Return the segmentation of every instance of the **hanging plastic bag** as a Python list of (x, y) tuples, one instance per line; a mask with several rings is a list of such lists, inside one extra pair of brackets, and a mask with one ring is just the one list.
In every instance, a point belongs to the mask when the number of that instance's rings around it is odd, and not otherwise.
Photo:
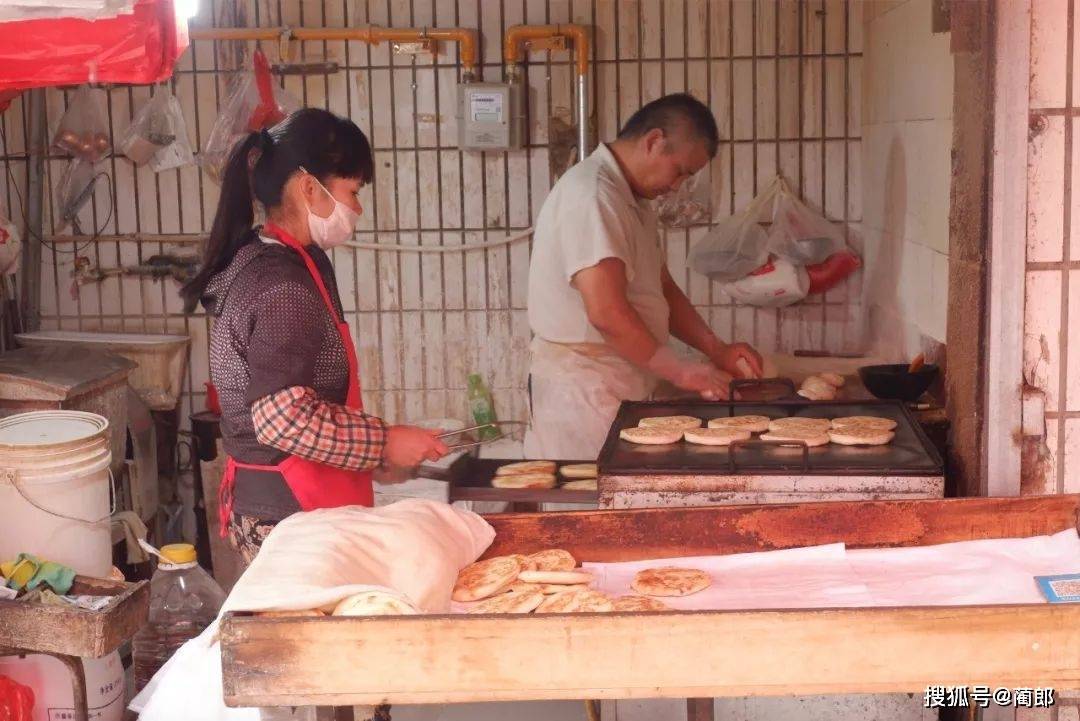
[(93, 164), (78, 158), (70, 160), (64, 171), (57, 186), (56, 209), (55, 217), (59, 219), (60, 225), (55, 232), (59, 232), (70, 226), (77, 228), (77, 217), (80, 211), (92, 197), (98, 174)]
[(84, 85), (77, 90), (53, 134), (52, 147), (63, 153), (69, 154), (76, 158), (93, 163), (107, 156), (111, 150), (105, 91), (100, 89), (94, 89)]
[(0, 205), (0, 275), (10, 275), (17, 272), (22, 243), (18, 230), (14, 223), (7, 215), (2, 205)]
[(830, 256), (822, 263), (805, 266), (809, 279), (809, 294), (816, 294), (825, 292), (836, 286), (861, 267), (861, 259), (850, 250), (843, 250)]
[(194, 158), (180, 106), (177, 100), (167, 88), (159, 87), (149, 101), (141, 107), (120, 140), (119, 149), (138, 166), (149, 164), (155, 173), (193, 163)]
[(792, 193), (783, 179), (778, 177), (778, 189), (774, 219), (769, 235), (768, 251), (799, 265), (810, 265), (824, 262), (830, 256), (847, 248), (843, 230), (806, 205)]
[(215, 181), (220, 182), (231, 149), (248, 133), (260, 130), (280, 122), (285, 116), (301, 107), (301, 103), (273, 83), (268, 62), (261, 51), (256, 51), (253, 56), (253, 70), (242, 75), (225, 102), (200, 154), (199, 163)]
[(656, 210), (659, 222), (667, 228), (679, 228), (707, 222), (711, 219), (711, 185), (707, 165), (682, 184), (677, 191), (660, 197), (656, 203)]
[(761, 220), (770, 218), (779, 189), (779, 178), (758, 195), (742, 210), (723, 220), (704, 238), (693, 247), (689, 255), (688, 263), (693, 270), (719, 282), (734, 282), (763, 266), (769, 259), (767, 232), (758, 224)]
[(738, 302), (759, 307), (783, 307), (799, 302), (807, 296), (810, 283), (806, 269), (782, 258), (771, 256), (768, 262), (745, 277), (733, 282), (721, 284), (722, 290)]

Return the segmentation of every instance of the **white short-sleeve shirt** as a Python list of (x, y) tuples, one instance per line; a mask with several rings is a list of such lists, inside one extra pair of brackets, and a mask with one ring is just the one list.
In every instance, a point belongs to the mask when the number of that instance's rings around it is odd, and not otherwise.
[(634, 196), (614, 156), (605, 144), (600, 144), (588, 158), (569, 169), (552, 188), (540, 211), (534, 231), (528, 290), (528, 316), (532, 330), (539, 338), (556, 343), (603, 343), (602, 335), (588, 320), (582, 296), (570, 282), (574, 274), (607, 258), (619, 258), (624, 262), (627, 276), (627, 297), (655, 339), (662, 344), (669, 339), (669, 307), (663, 292), (661, 280), (663, 263), (656, 216), (647, 203)]

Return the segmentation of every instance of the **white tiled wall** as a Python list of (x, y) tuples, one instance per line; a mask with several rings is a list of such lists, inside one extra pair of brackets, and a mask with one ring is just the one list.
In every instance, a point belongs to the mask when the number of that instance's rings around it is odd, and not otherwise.
[(1077, 0), (1040, 0), (1031, 3), (1030, 114), (1027, 179), (1027, 219), (1024, 332), (1024, 382), (1044, 393), (1046, 404), (1046, 434), (1039, 453), (1025, 456), (1023, 489), (1029, 493), (1080, 492), (1080, 267), (1080, 192), (1080, 166), (1077, 109), (1080, 87), (1076, 48)]
[[(777, 172), (831, 218), (851, 221), (856, 246), (862, 210), (861, 146), (862, 3), (841, 0), (532, 0), (249, 0), (248, 25), (317, 25), (460, 26), (480, 29), (483, 79), (500, 80), (502, 31), (513, 24), (579, 22), (594, 28), (591, 92), (599, 138), (610, 139), (639, 104), (668, 92), (690, 90), (711, 106), (720, 126), (723, 144), (711, 168), (715, 220), (748, 202)], [(514, 153), (459, 153), (453, 103), (458, 71), (456, 47), (444, 43), (440, 57), (393, 55), (387, 46), (319, 41), (303, 48), (308, 58), (329, 57), (344, 66), (336, 75), (286, 79), (285, 88), (308, 103), (348, 114), (371, 136), (376, 156), (376, 181), (362, 197), (366, 211), (356, 236), (359, 241), (450, 246), (499, 238), (530, 225), (560, 168), (552, 166), (551, 119), (570, 120), (573, 105), (571, 52), (539, 52), (529, 55), (529, 147)], [(465, 375), (474, 370), (486, 375), (503, 418), (523, 418), (529, 332), (524, 310), (529, 246), (525, 242), (486, 251), (429, 254), (337, 250), (333, 258), (360, 353), (366, 404), (392, 420), (465, 414)], [(42, 273), (44, 327), (185, 331), (194, 338), (184, 413), (202, 406), (209, 322), (202, 316), (183, 318), (174, 283), (127, 277), (72, 290), (72, 246), (46, 251)], [(783, 311), (735, 307), (720, 291), (686, 268), (687, 247), (709, 232), (706, 225), (666, 234), (667, 257), (674, 276), (722, 337), (752, 340), (764, 350), (850, 349), (860, 342), (861, 275), (827, 294)], [(100, 165), (113, 184), (101, 184), (82, 224), (108, 234), (202, 233), (211, 223), (219, 187), (194, 167), (157, 175), (112, 157)], [(208, 133), (226, 89), (229, 47), (198, 41), (183, 57), (173, 83), (196, 146)], [(192, 253), (195, 246), (112, 240), (78, 249), (95, 266), (133, 265), (158, 252)], [(110, 90), (110, 117), (116, 135), (151, 93), (145, 86)], [(198, 25), (210, 25), (237, 3), (203, 0)], [(65, 92), (48, 92), (51, 121), (64, 110)], [(48, 167), (54, 185), (66, 159), (53, 158)], [(273, 63), (278, 51), (274, 42), (263, 47)], [(5, 153), (23, 152), (15, 143)]]
[(871, 325), (881, 354), (906, 359), (920, 350), (920, 335), (945, 342), (948, 293), (949, 201), (951, 170), (953, 95), (953, 66), (948, 34), (931, 33), (932, 0), (906, 0), (892, 3), (871, 3), (866, 11), (865, 50), (863, 61), (863, 155), (864, 231), (869, 282), (867, 302), (871, 304)]

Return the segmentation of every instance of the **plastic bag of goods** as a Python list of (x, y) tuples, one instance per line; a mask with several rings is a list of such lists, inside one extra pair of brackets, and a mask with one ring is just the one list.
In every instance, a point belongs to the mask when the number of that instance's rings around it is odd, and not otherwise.
[(75, 93), (69, 105), (52, 136), (52, 145), (58, 151), (91, 163), (96, 162), (107, 156), (111, 150), (111, 144), (106, 106), (106, 95), (104, 90), (81, 86)]
[(159, 87), (149, 101), (141, 107), (120, 140), (119, 149), (138, 166), (149, 165), (156, 173), (194, 163), (194, 156), (179, 102), (167, 88)]
[(76, 227), (79, 213), (92, 197), (96, 183), (100, 176), (93, 163), (75, 157), (67, 164), (58, 184), (56, 192), (56, 217), (59, 223), (56, 233), (70, 226)]
[(829, 257), (847, 248), (843, 230), (809, 207), (793, 194), (783, 179), (779, 177), (774, 219), (768, 235), (768, 252), (800, 265), (811, 265), (824, 262)]
[(741, 279), (721, 285), (722, 290), (739, 303), (761, 307), (782, 307), (796, 303), (804, 299), (808, 293), (810, 283), (807, 271), (804, 267), (796, 265), (785, 259), (771, 256), (769, 261), (762, 266)]
[(17, 272), (22, 243), (17, 227), (7, 215), (1, 202), (0, 204), (0, 275), (10, 275)]
[(809, 280), (809, 294), (819, 294), (831, 289), (843, 281), (861, 267), (861, 259), (853, 252), (845, 249), (831, 255), (820, 263), (807, 265), (806, 269)]
[(718, 282), (727, 283), (738, 281), (763, 266), (769, 259), (769, 236), (758, 222), (770, 219), (779, 190), (780, 182), (778, 178), (749, 203), (745, 208), (720, 222), (710, 233), (693, 247), (687, 260), (692, 269)]
[(708, 222), (711, 218), (711, 184), (707, 165), (685, 182), (675, 191), (660, 197), (656, 203), (656, 211), (659, 222), (667, 228), (679, 228)]
[(253, 70), (241, 75), (224, 103), (200, 153), (199, 163), (216, 182), (220, 180), (232, 148), (249, 133), (273, 126), (289, 114), (302, 107), (301, 103), (273, 82), (268, 61), (261, 51), (253, 53)]

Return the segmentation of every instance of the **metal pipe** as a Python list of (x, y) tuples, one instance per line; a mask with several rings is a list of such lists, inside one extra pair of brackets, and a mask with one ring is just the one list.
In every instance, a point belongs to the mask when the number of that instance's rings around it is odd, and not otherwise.
[(577, 101), (578, 129), (578, 154), (579, 162), (585, 160), (589, 153), (588, 140), (588, 100), (587, 75), (582, 74), (577, 76), (577, 86), (578, 96)]
[(31, 154), (28, 171), (27, 204), (27, 224), (26, 233), (28, 241), (25, 245), (22, 270), (21, 300), (23, 320), (22, 327), (27, 331), (37, 331), (40, 327), (40, 278), (42, 266), (42, 243), (37, 241), (44, 237), (44, 198), (45, 188), (44, 175), (48, 141), (45, 95), (44, 89), (38, 88), (29, 92), (30, 127), (29, 150)]
[(458, 44), (463, 72), (470, 79), (476, 77), (477, 49), (477, 38), (475, 30), (464, 28), (386, 28), (378, 26), (366, 26), (354, 28), (299, 28), (277, 27), (253, 28), (196, 28), (189, 31), (190, 40), (252, 40), (271, 41), (285, 39), (304, 41), (359, 41), (374, 45), (384, 42), (414, 42), (429, 39), (454, 42)]
[(561, 25), (517, 25), (509, 28), (504, 37), (504, 59), (507, 82), (513, 83), (521, 81), (523, 73), (520, 66), (523, 61), (522, 44), (527, 40), (562, 37), (571, 39), (574, 45), (577, 76), (577, 140), (579, 161), (584, 160), (589, 153), (588, 130), (588, 97), (587, 84), (590, 48), (588, 27), (576, 24), (563, 24)]

